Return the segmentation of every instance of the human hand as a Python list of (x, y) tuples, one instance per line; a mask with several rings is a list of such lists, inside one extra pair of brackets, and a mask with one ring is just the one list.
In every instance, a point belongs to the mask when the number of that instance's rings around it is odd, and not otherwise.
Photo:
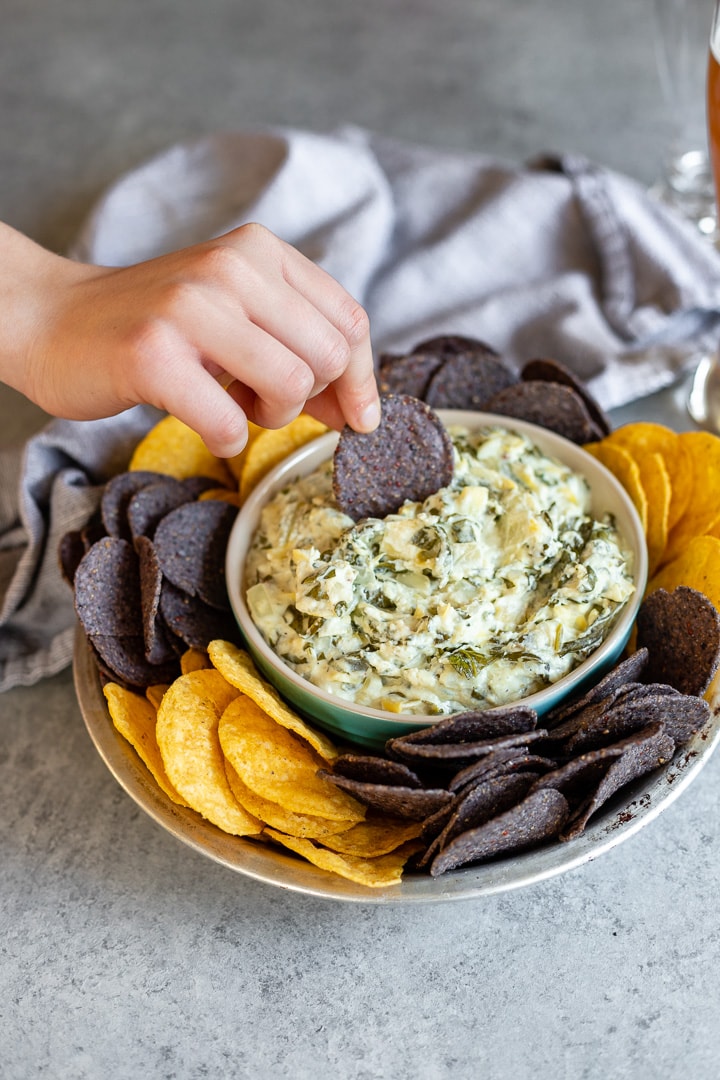
[(0, 226), (4, 265), (0, 270), (0, 377), (52, 414), (78, 420), (113, 415), (140, 402), (154, 405), (178, 417), (200, 434), (211, 452), (223, 457), (238, 453), (247, 439), (247, 418), (264, 427), (280, 427), (304, 410), (334, 428), (346, 423), (358, 430), (373, 430), (380, 416), (366, 313), (332, 277), (263, 227), (255, 224), (240, 227), (222, 237), (129, 267), (116, 269), (78, 264), (50, 253), (5, 226)]

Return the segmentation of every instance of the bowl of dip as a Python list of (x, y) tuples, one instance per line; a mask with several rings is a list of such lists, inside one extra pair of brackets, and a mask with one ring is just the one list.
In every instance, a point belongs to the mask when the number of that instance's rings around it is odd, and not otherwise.
[(630, 635), (647, 579), (647, 553), (643, 526), (626, 492), (608, 470), (582, 448), (549, 431), (526, 422), (479, 412), (439, 411), (456, 447), (453, 483), (420, 503), (407, 503), (395, 514), (355, 522), (339, 510), (332, 496), (332, 457), (338, 436), (331, 432), (298, 449), (261, 481), (239, 511), (226, 552), (226, 577), (231, 604), (248, 649), (262, 673), (300, 714), (343, 740), (378, 749), (389, 739), (433, 724), (446, 715), (521, 701), (542, 714), (597, 679), (620, 658)]

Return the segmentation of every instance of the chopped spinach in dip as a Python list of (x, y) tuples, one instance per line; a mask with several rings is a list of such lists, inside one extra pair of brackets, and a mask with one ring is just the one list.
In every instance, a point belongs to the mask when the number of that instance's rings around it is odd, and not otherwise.
[(496, 705), (526, 696), (558, 680), (598, 647), (633, 591), (630, 558), (612, 520), (596, 521), (590, 516), (590, 492), (586, 479), (545, 455), (524, 436), (496, 428), (477, 430), (451, 429), (456, 459), (452, 483), (420, 503), (405, 503), (397, 513), (356, 523), (338, 509), (332, 497), (331, 462), (278, 493), (265, 508), (247, 560), (247, 600), (252, 618), (272, 649), (299, 674), (326, 691), (354, 702), (399, 713), (437, 715)]

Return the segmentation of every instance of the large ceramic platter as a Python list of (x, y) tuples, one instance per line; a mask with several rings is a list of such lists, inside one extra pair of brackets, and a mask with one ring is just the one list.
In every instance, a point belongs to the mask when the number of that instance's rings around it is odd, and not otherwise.
[(679, 751), (671, 762), (625, 789), (594, 818), (582, 836), (568, 843), (556, 842), (521, 855), (450, 872), (438, 878), (407, 873), (400, 885), (378, 889), (357, 885), (256, 840), (237, 838), (224, 833), (189, 809), (178, 807), (163, 794), (130, 745), (113, 727), (106, 706), (96, 665), (83, 634), (78, 630), (75, 647), (74, 673), (77, 696), (90, 737), (107, 767), (129, 796), (157, 823), (185, 845), (231, 870), (275, 887), (324, 898), (368, 904), (403, 904), (440, 902), (474, 898), (524, 887), (576, 868), (604, 854), (651, 822), (685, 790), (708, 760), (720, 739), (720, 708), (717, 703), (710, 724)]

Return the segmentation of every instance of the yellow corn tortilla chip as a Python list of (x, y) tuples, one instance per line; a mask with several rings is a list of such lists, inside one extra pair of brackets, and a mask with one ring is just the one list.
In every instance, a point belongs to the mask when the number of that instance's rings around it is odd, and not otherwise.
[(238, 492), (225, 488), (213, 488), (203, 491), (198, 497), (200, 501), (213, 500), (226, 502), (232, 505), (239, 507), (242, 501)]
[(316, 773), (325, 764), (312, 748), (274, 720), (249, 697), (241, 694), (228, 704), (219, 721), (219, 741), (225, 756), (246, 786), (262, 797), (295, 813), (355, 822), (365, 819), (366, 808)]
[(229, 784), (238, 802), (254, 816), (266, 824), (286, 834), (306, 838), (323, 839), (335, 833), (346, 832), (353, 827), (353, 823), (345, 820), (333, 820), (312, 815), (294, 813), (273, 802), (258, 795), (245, 785), (227, 758), (225, 766)]
[(711, 536), (720, 539), (720, 516), (706, 531), (704, 535)]
[(670, 530), (683, 514), (689, 501), (692, 466), (689, 453), (680, 440), (678, 433), (663, 425), (650, 422), (632, 422), (624, 425), (611, 432), (603, 441), (627, 449), (639, 465), (648, 454), (659, 453), (662, 457), (669, 475), (672, 494), (668, 526)]
[(660, 453), (652, 452), (643, 457), (639, 463), (640, 479), (647, 498), (647, 518), (646, 535), (648, 551), (649, 574), (651, 577), (663, 560), (669, 534), (669, 513), (672, 496), (671, 483), (664, 459)]
[(246, 445), (240, 453), (226, 460), (226, 463), (235, 480), (237, 488), (239, 489), (242, 473), (249, 448), (259, 433), (265, 429), (248, 420), (248, 439)]
[(305, 414), (301, 414), (283, 428), (262, 430), (258, 433), (247, 449), (241, 474), (240, 485), (240, 498), (244, 501), (259, 481), (276, 465), (282, 461), (297, 448), (328, 431), (327, 426)]
[(219, 486), (233, 488), (235, 484), (234, 477), (224, 461), (211, 454), (198, 434), (181, 421), (172, 416), (166, 416), (155, 425), (138, 444), (131, 458), (129, 471), (148, 470), (162, 473), (181, 479), (197, 476), (204, 476), (217, 480)]
[(201, 669), (182, 675), (173, 683), (164, 696), (157, 714), (157, 740), (168, 777), (189, 806), (224, 831), (236, 835), (259, 835), (263, 825), (237, 802), (227, 781), (223, 756), (218, 736), (218, 727), (222, 713), (238, 694), (215, 669)]
[(207, 653), (202, 649), (195, 647), (189, 647), (180, 657), (181, 674), (187, 674), (192, 671), (206, 669), (210, 669), (212, 664)]
[(249, 654), (227, 641), (217, 639), (208, 644), (208, 654), (215, 668), (234, 686), (255, 701), (258, 706), (284, 727), (294, 732), (308, 742), (324, 760), (330, 762), (340, 753), (329, 738), (309, 725), (285, 704), (275, 689), (259, 673)]
[(589, 444), (584, 448), (604, 465), (620, 482), (626, 490), (638, 513), (644, 530), (647, 530), (648, 510), (648, 501), (641, 482), (640, 471), (637, 463), (627, 449), (604, 440), (596, 443)]
[(106, 699), (110, 716), (116, 729), (133, 747), (163, 792), (175, 803), (182, 806), (187, 805), (168, 778), (161, 756), (156, 737), (156, 708), (149, 700), (117, 684), (111, 682), (104, 685), (103, 692)]
[(653, 576), (648, 585), (647, 595), (661, 587), (671, 593), (678, 585), (685, 585), (704, 593), (712, 602), (720, 610), (720, 539), (710, 536), (698, 536), (689, 540), (684, 551), (673, 560), (668, 562)]
[(420, 836), (423, 828), (423, 822), (381, 817), (364, 820), (343, 832), (321, 838), (322, 845), (341, 854), (367, 858), (376, 858), (395, 850), (407, 842)]
[(408, 858), (418, 848), (412, 842), (388, 854), (371, 859), (337, 853), (316, 845), (312, 841), (285, 835), (273, 829), (267, 829), (266, 834), (279, 843), (300, 855), (317, 867), (333, 872), (356, 883), (371, 887), (384, 887), (400, 883), (403, 869)]
[(670, 530), (665, 557), (669, 561), (680, 555), (693, 537), (701, 536), (714, 526), (720, 516), (720, 438), (708, 432), (696, 431), (683, 433), (678, 436), (679, 443), (689, 455), (692, 465), (689, 500), (682, 516)]
[(169, 687), (169, 684), (154, 684), (147, 687), (145, 691), (145, 695), (156, 711), (159, 707), (162, 698)]

